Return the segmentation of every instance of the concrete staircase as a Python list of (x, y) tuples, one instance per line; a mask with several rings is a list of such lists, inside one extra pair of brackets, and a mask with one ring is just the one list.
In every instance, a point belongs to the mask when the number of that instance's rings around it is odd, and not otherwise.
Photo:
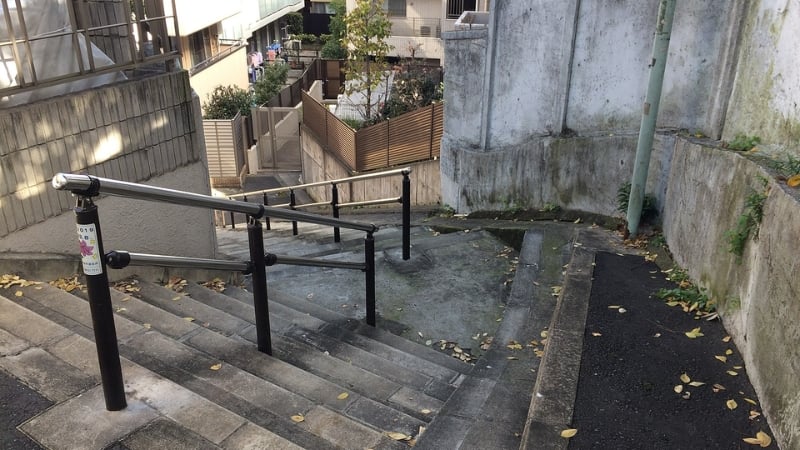
[[(479, 228), (442, 235), (427, 226), (413, 227), (411, 262), (400, 259), (400, 229), (390, 223), (375, 234), (377, 252), (379, 321), (376, 329), (363, 324), (363, 273), (307, 267), (270, 267), (268, 273), (273, 356), (256, 351), (253, 305), (246, 281), (240, 286), (172, 280), (170, 287), (134, 278), (111, 290), (129, 408), (118, 412), (105, 412), (86, 294), (79, 288), (68, 291), (46, 284), (6, 283), (0, 290), (0, 367), (55, 404), (18, 428), (38, 443), (49, 448), (125, 449), (148, 448), (355, 448), (519, 448), (553, 312), (564, 266), (572, 254), (576, 230), (570, 227), (533, 228), (526, 233), (519, 255)], [(265, 250), (278, 254), (352, 260), (363, 258), (363, 233), (342, 230), (342, 243), (333, 243), (330, 229), (301, 225), (301, 236), (292, 238), (288, 224), (275, 224), (276, 229), (266, 232)], [(220, 251), (235, 259), (247, 258), (246, 231), (220, 229), (218, 235)], [(477, 282), (487, 273), (494, 282), (492, 299)], [(439, 289), (424, 286), (424, 277), (433, 273)], [(451, 321), (459, 323), (463, 330), (454, 330)], [(406, 293), (420, 288), (411, 299)], [(422, 297), (434, 299), (429, 306)], [(449, 306), (440, 305), (451, 296)]]

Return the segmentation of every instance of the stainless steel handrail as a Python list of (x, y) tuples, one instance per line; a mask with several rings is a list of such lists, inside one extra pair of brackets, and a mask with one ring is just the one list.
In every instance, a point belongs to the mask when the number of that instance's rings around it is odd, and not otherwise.
[(257, 218), (264, 217), (277, 218), (337, 227), (359, 230), (371, 233), (378, 229), (376, 225), (330, 218), (309, 213), (290, 210), (188, 192), (86, 175), (57, 173), (52, 180), (52, 186), (59, 190), (69, 190), (75, 194), (90, 192), (94, 195), (101, 193), (137, 199), (156, 201), (187, 206), (201, 207), (226, 211), (244, 213)]
[(138, 266), (151, 266), (175, 268), (209, 269), (214, 270), (238, 271), (247, 273), (251, 270), (251, 266), (248, 262), (201, 258), (187, 257), (181, 257), (164, 255), (137, 253), (118, 250), (107, 253), (105, 256), (107, 264), (111, 267), (117, 269), (125, 267), (129, 265)]
[(327, 260), (310, 258), (303, 258), (271, 254), (267, 253), (266, 258), (268, 262), (272, 259), (275, 264), (298, 265), (301, 266), (322, 267), (346, 269), (362, 270), (362, 271), (366, 269), (366, 264), (362, 262), (351, 262)]
[(231, 199), (258, 195), (279, 193), (294, 190), (323, 186), (370, 179), (379, 178), (395, 175), (404, 174), (410, 174), (412, 171), (411, 167), (396, 169), (344, 178), (296, 185), (292, 186), (268, 189), (229, 195)]

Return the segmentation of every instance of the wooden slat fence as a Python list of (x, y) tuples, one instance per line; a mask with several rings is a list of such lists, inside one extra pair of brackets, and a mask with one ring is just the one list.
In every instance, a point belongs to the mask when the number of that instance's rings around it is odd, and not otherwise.
[(386, 121), (355, 131), (339, 119), (324, 106), (303, 92), (303, 124), (313, 131), (326, 149), (338, 155), (351, 169), (358, 172), (385, 168), (408, 163), (438, 158), (440, 153), (440, 145), (443, 129), (443, 103), (435, 103)]
[(230, 184), (239, 184), (238, 178), (245, 164), (245, 146), (241, 115), (237, 114), (233, 120), (203, 120), (203, 125), (210, 177), (213, 184), (220, 186)]

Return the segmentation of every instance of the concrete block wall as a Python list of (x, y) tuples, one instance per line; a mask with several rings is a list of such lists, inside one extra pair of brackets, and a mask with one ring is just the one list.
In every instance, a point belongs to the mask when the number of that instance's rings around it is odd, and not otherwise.
[[(74, 225), (70, 226), (69, 238), (45, 224), (71, 210), (75, 203), (69, 193), (54, 190), (50, 185), (53, 175), (59, 172), (82, 173), (133, 182), (145, 182), (203, 193), (210, 193), (200, 119), (199, 100), (192, 94), (186, 71), (153, 76), (7, 109), (0, 110), (0, 237), (0, 250), (8, 252), (26, 252), (67, 253), (74, 251)], [(171, 237), (146, 234), (142, 230), (118, 232), (104, 230), (104, 237), (120, 236), (131, 250), (136, 247), (163, 248), (157, 241), (167, 242)], [(189, 218), (194, 222), (211, 224), (211, 213), (183, 211), (184, 216), (169, 219), (157, 214), (153, 221), (171, 229), (167, 222), (182, 223)], [(211, 240), (212, 244), (200, 244), (194, 253), (210, 256), (213, 252), (213, 227), (201, 226), (202, 240)], [(101, 209), (101, 220), (105, 215), (113, 224), (115, 216), (140, 216), (134, 204), (128, 204), (126, 209), (112, 215), (113, 205)], [(119, 204), (119, 199), (101, 199), (102, 204)], [(181, 185), (170, 183), (169, 179), (180, 179)]]

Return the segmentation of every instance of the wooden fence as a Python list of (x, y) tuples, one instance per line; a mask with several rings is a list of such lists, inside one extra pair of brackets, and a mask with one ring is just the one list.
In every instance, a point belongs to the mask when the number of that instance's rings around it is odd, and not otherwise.
[(327, 150), (334, 153), (353, 171), (360, 172), (438, 158), (443, 128), (443, 103), (436, 103), (374, 125), (355, 131), (312, 97), (303, 92), (303, 124), (314, 133)]
[(209, 174), (213, 187), (241, 187), (241, 173), (245, 163), (245, 138), (242, 124), (243, 118), (238, 112), (233, 120), (203, 120), (203, 126), (209, 170)]

